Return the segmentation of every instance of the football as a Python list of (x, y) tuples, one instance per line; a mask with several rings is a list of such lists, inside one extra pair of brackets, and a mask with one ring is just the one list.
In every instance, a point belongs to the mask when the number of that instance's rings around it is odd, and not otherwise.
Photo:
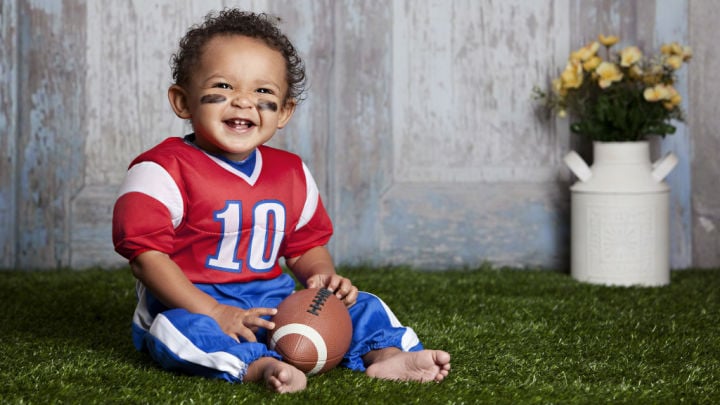
[(270, 320), (275, 323), (275, 328), (268, 333), (268, 347), (282, 356), (284, 360), (309, 375), (319, 374), (327, 371), (338, 365), (349, 348), (352, 336), (352, 323), (346, 306), (330, 290), (313, 288), (296, 291), (281, 302), (277, 309), (277, 313)]

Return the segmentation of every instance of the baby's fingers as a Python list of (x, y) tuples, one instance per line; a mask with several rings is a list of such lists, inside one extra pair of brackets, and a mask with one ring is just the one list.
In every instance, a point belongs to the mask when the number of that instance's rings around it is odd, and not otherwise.
[(310, 277), (307, 281), (306, 287), (309, 288), (326, 288), (326, 285), (327, 281), (325, 277), (325, 275), (317, 275)]
[(278, 311), (274, 308), (254, 308), (248, 311), (248, 316), (246, 316), (243, 323), (246, 327), (250, 328), (255, 331), (259, 328), (274, 329), (274, 323), (262, 317), (267, 316), (274, 316)]
[(256, 337), (254, 333), (251, 329), (248, 328), (243, 326), (237, 330), (235, 334), (236, 334), (238, 340), (240, 341), (244, 340), (248, 342), (255, 342), (257, 341)]
[(350, 307), (356, 303), (359, 293), (358, 289), (354, 286), (352, 286), (352, 287), (348, 293), (342, 298), (343, 303), (348, 307)]
[(348, 291), (343, 291), (343, 289), (347, 289), (346, 285), (352, 285), (349, 280), (341, 276), (337, 275), (333, 275), (327, 284), (326, 288), (331, 291), (335, 293), (338, 297), (342, 299), (342, 296)]
[(257, 307), (259, 308), (251, 308), (251, 309), (247, 311), (249, 316), (250, 315), (256, 317), (268, 316), (272, 316), (276, 314), (278, 309), (274, 308), (263, 308)]

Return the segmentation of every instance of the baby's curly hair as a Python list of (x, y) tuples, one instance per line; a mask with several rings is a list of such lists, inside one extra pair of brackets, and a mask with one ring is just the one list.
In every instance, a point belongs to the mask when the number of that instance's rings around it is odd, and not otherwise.
[(286, 77), (288, 85), (288, 91), (284, 101), (287, 102), (294, 99), (298, 102), (302, 100), (305, 92), (306, 77), (304, 64), (290, 40), (280, 30), (277, 25), (281, 19), (264, 13), (245, 12), (235, 9), (226, 9), (219, 12), (211, 12), (207, 14), (202, 24), (192, 26), (180, 41), (178, 51), (171, 57), (172, 73), (174, 83), (184, 87), (189, 83), (193, 68), (198, 62), (204, 47), (212, 38), (218, 35), (240, 35), (262, 40), (271, 48), (280, 52), (286, 62)]

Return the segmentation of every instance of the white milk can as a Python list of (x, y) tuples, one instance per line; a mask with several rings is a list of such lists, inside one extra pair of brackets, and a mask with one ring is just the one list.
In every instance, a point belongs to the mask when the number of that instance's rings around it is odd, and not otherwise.
[(649, 142), (593, 142), (594, 162), (590, 168), (575, 151), (566, 154), (564, 161), (579, 180), (571, 188), (571, 276), (577, 280), (597, 284), (628, 286), (632, 285), (657, 286), (669, 284), (670, 278), (669, 255), (669, 187), (663, 180), (677, 164), (677, 157), (671, 152), (651, 165)]

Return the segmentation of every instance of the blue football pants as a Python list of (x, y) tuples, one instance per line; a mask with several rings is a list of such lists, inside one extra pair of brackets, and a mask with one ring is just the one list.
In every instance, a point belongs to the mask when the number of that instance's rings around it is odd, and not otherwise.
[[(223, 332), (215, 320), (205, 315), (191, 313), (183, 309), (167, 309), (138, 282), (138, 302), (133, 321), (133, 342), (138, 350), (147, 351), (163, 368), (188, 374), (222, 379), (233, 382), (242, 381), (249, 364), (262, 357), (270, 356), (280, 359), (279, 355), (265, 346), (266, 330), (257, 331), (257, 342), (238, 342)], [(404, 351), (417, 351), (423, 348), (416, 334), (411, 328), (403, 326), (384, 302), (377, 296), (361, 291), (355, 304), (349, 308), (353, 326), (353, 335), (350, 347), (340, 365), (354, 370), (365, 371), (362, 357), (370, 351), (390, 347), (396, 347)], [(196, 286), (222, 303), (247, 309), (261, 307), (273, 308), (294, 291), (295, 282), (289, 275), (285, 274), (272, 280), (232, 284), (196, 284)]]

